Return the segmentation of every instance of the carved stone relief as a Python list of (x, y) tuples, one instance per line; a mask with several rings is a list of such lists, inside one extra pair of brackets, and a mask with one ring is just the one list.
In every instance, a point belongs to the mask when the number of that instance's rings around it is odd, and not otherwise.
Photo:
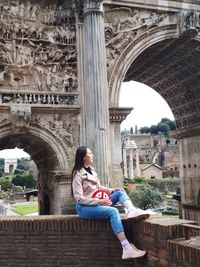
[(195, 10), (190, 10), (188, 11), (183, 11), (180, 13), (179, 20), (179, 28), (180, 34), (184, 35), (185, 36), (192, 37), (198, 34), (198, 28), (200, 28), (199, 12), (198, 12)]
[(29, 105), (23, 104), (17, 105), (19, 104), (13, 104), (15, 105), (11, 105), (11, 117), (13, 129), (15, 129), (19, 127), (23, 127), (27, 128), (29, 125), (31, 117), (31, 106)]
[(106, 45), (107, 59), (108, 75), (109, 75), (117, 59), (128, 46), (135, 40), (145, 32), (147, 32), (157, 27), (162, 26), (166, 24), (176, 24), (177, 20), (174, 14), (170, 13), (146, 10), (135, 9), (126, 7), (119, 7), (111, 8), (107, 7), (105, 10), (105, 31)]
[(21, 92), (28, 91), (56, 92), (60, 93), (77, 92), (78, 88), (77, 73), (77, 57), (75, 45), (76, 41), (75, 20), (74, 13), (71, 6), (67, 7), (52, 5), (44, 6), (37, 4), (31, 4), (26, 1), (20, 1), (16, 0), (9, 3), (0, 4), (0, 90), (17, 90)]
[(33, 114), (31, 118), (30, 124), (38, 125), (38, 127), (40, 126), (51, 132), (53, 136), (60, 139), (61, 141), (65, 143), (67, 147), (74, 148), (72, 147), (78, 146), (79, 142), (79, 125), (75, 116), (71, 114), (58, 114), (54, 113), (56, 114), (43, 114), (42, 118), (39, 114)]

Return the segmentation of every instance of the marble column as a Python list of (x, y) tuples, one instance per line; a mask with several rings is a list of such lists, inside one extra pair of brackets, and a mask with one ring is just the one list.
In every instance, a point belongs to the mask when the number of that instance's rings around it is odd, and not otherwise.
[(124, 178), (128, 178), (127, 167), (127, 159), (126, 150), (127, 149), (123, 148), (123, 166), (124, 174)]
[(140, 170), (139, 155), (139, 150), (140, 149), (136, 148), (136, 167), (135, 176), (138, 177), (140, 176)]
[(130, 149), (129, 154), (129, 178), (132, 179), (133, 179), (134, 176), (133, 171), (133, 151), (134, 150)]
[(109, 129), (109, 112), (108, 101), (107, 76), (105, 42), (104, 29), (103, 5), (103, 0), (83, 0), (84, 8), (83, 12), (84, 34), (83, 42), (84, 48), (83, 68), (84, 84), (84, 94), (85, 134), (85, 142), (88, 147), (90, 147), (94, 154), (95, 158), (94, 164), (100, 180), (103, 185), (108, 186), (109, 184), (109, 171), (110, 159), (108, 143)]

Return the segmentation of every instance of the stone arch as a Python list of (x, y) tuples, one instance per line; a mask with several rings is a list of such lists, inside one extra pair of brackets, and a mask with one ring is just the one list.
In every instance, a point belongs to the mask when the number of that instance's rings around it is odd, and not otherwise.
[[(198, 167), (200, 147), (200, 106), (199, 102), (200, 96), (199, 88), (200, 78), (200, 48), (199, 35), (191, 36), (179, 35), (178, 30), (173, 27), (164, 26), (160, 28), (152, 29), (149, 34), (145, 33), (127, 47), (122, 53), (118, 59), (109, 80), (109, 88), (110, 106), (114, 108), (118, 106), (120, 88), (122, 81), (127, 81), (134, 80), (145, 84), (151, 87), (165, 99), (174, 115), (176, 123), (176, 130), (173, 136), (180, 140), (180, 151), (181, 165), (180, 169), (181, 183), (181, 193), (185, 219), (193, 219), (194, 210), (199, 209), (199, 203), (198, 199), (200, 179), (200, 172)], [(185, 169), (184, 166), (190, 166)]]
[(38, 189), (39, 195), (38, 199), (39, 207), (39, 212), (41, 215), (50, 214), (60, 214), (62, 205), (61, 201), (61, 197), (59, 191), (60, 177), (64, 178), (64, 181), (67, 177), (68, 161), (69, 157), (67, 155), (67, 146), (65, 146), (59, 138), (43, 127), (37, 125), (29, 127), (28, 131), (22, 131), (16, 132), (10, 127), (12, 126), (8, 124), (1, 128), (0, 137), (0, 150), (15, 148), (15, 147), (22, 148), (29, 154), (35, 163), (37, 167), (38, 171)]
[(155, 44), (164, 40), (168, 40), (172, 38), (177, 38), (178, 34), (176, 26), (172, 27), (173, 26), (164, 26), (162, 27), (158, 27), (147, 32), (145, 32), (135, 40), (129, 44), (129, 45), (121, 54), (117, 60), (110, 76), (109, 81), (109, 102), (111, 107), (116, 106), (118, 106), (119, 100), (119, 96), (121, 84), (122, 83), (129, 68), (133, 61), (148, 48)]

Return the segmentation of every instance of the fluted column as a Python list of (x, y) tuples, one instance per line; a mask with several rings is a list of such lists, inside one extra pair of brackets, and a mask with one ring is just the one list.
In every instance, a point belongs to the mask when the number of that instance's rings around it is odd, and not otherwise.
[(108, 173), (109, 159), (108, 139), (109, 129), (108, 95), (107, 88), (107, 79), (106, 58), (105, 47), (104, 24), (103, 12), (102, 6), (103, 0), (83, 0), (84, 6), (83, 16), (84, 20), (84, 93), (85, 133), (86, 145), (91, 148), (95, 156), (95, 161), (94, 163), (100, 180), (103, 185), (109, 185)]
[(124, 178), (128, 178), (127, 167), (127, 159), (126, 150), (127, 149), (123, 148), (123, 164)]
[(132, 179), (133, 179), (134, 175), (133, 174), (133, 151), (131, 148), (129, 151), (129, 178)]
[(136, 148), (136, 169), (135, 176), (138, 177), (140, 176), (140, 169), (139, 156), (139, 150), (140, 149)]

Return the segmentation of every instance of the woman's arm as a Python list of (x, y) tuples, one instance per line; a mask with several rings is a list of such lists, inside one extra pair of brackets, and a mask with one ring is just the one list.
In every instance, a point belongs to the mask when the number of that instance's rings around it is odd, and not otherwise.
[(74, 197), (77, 203), (79, 203), (85, 205), (98, 205), (99, 203), (99, 199), (97, 198), (86, 197), (83, 195), (82, 180), (79, 173), (77, 172), (74, 177), (72, 185)]

